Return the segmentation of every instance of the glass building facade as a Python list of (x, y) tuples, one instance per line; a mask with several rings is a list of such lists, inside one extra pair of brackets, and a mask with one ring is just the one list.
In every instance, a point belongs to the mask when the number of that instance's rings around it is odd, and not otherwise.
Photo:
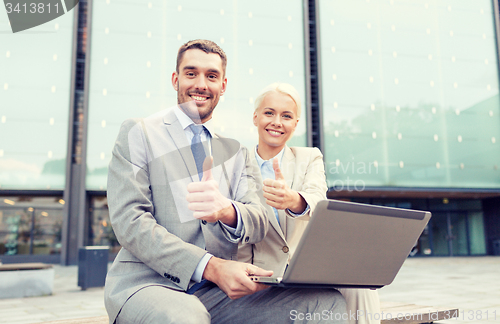
[(110, 224), (106, 198), (107, 167), (120, 125), (127, 118), (148, 116), (176, 104), (176, 93), (170, 84), (178, 47), (192, 39), (203, 38), (213, 40), (223, 48), (228, 57), (228, 88), (213, 114), (217, 134), (236, 139), (248, 147), (254, 147), (258, 138), (252, 119), (254, 97), (271, 82), (287, 82), (298, 88), (304, 109), (290, 146), (319, 146), (323, 151), (330, 198), (397, 207), (430, 210), (434, 215), (412, 254), (427, 256), (500, 254), (500, 104), (499, 93), (498, 0), (492, 0), (390, 0), (242, 1), (98, 0), (80, 2), (76, 9), (50, 22), (26, 31), (11, 34), (6, 12), (0, 12), (0, 68), (0, 257), (3, 261), (32, 260), (73, 263), (77, 247), (84, 245), (108, 245), (114, 253), (120, 248)]
[[(88, 141), (87, 163), (88, 171), (86, 186), (88, 190), (102, 190), (106, 188), (107, 166), (110, 160), (110, 153), (120, 126), (125, 119), (133, 117), (145, 117), (176, 104), (176, 94), (171, 83), (172, 73), (175, 69), (177, 51), (181, 45), (190, 40), (200, 38), (213, 40), (223, 48), (229, 58), (226, 73), (228, 80), (227, 91), (219, 103), (214, 113), (215, 131), (222, 136), (235, 138), (246, 146), (254, 146), (258, 139), (256, 129), (252, 122), (253, 100), (262, 88), (273, 82), (287, 82), (295, 86), (305, 100), (305, 69), (302, 1), (255, 1), (218, 1), (215, 6), (213, 2), (191, 1), (172, 2), (168, 1), (133, 2), (95, 1), (92, 16), (91, 62), (90, 67)], [(305, 146), (307, 115), (304, 113), (293, 140), (295, 145)], [(199, 26), (200, 21), (206, 22), (206, 26)], [(116, 15), (117, 9), (122, 14)]]
[(0, 189), (20, 189), (41, 190), (52, 189), (63, 190), (65, 185), (65, 164), (67, 152), (68, 128), (72, 57), (73, 16), (68, 14), (36, 28), (36, 32), (22, 32), (18, 34), (8, 34), (9, 25), (6, 11), (0, 10), (0, 79), (1, 86), (0, 105)]
[(500, 151), (497, 141), (500, 136), (500, 114), (498, 62), (493, 2), (488, 0), (470, 1), (353, 1), (345, 2), (320, 0), (321, 43), (323, 98), (323, 125), (325, 132), (325, 160), (331, 167), (327, 179), (334, 184), (352, 185), (358, 180), (367, 186), (469, 188), (498, 188), (500, 177), (499, 165)]

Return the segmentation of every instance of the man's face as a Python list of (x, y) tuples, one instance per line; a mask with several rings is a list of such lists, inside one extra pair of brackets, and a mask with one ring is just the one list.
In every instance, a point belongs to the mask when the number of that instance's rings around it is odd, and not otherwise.
[(198, 49), (190, 49), (185, 52), (179, 67), (179, 72), (172, 73), (172, 84), (177, 93), (179, 107), (196, 123), (203, 123), (207, 121), (211, 118), (212, 113), (218, 102), (220, 97), (224, 94), (227, 83), (222, 66), (222, 61), (219, 55), (214, 53), (207, 53)]

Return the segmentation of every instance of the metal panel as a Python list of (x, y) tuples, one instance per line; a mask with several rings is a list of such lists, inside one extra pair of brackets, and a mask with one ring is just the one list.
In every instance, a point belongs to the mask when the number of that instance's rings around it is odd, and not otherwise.
[(78, 247), (82, 247), (85, 243), (85, 241), (87, 236), (88, 226), (85, 225), (88, 223), (89, 212), (88, 214), (89, 200), (86, 191), (86, 178), (87, 162), (88, 118), (89, 92), (90, 69), (92, 26), (92, 9), (93, 1), (88, 1), (86, 14), (87, 24), (86, 47), (85, 51), (86, 55), (85, 60), (85, 72), (84, 95), (84, 102), (83, 106), (84, 114), (82, 124), (83, 122), (82, 151), (82, 156), (80, 186), (79, 204), (78, 233)]
[(311, 47), (310, 43), (309, 26), (309, 0), (303, 0), (303, 19), (304, 41), (304, 55), (305, 73), (306, 81), (305, 79), (306, 86), (305, 90), (306, 94), (305, 103), (306, 103), (307, 121), (306, 133), (307, 139), (307, 146), (312, 147), (313, 145), (313, 121), (312, 116), (313, 114), (311, 92), (311, 78), (310, 55)]
[(308, 113), (308, 131), (310, 134), (311, 146), (317, 147), (323, 152), (324, 147), (323, 138), (322, 111), (321, 79), (320, 44), (319, 17), (319, 0), (308, 0), (304, 16), (305, 21), (306, 55), (306, 59), (308, 62), (306, 71), (307, 75)]
[(90, 61), (90, 34), (92, 1), (80, 1), (75, 12), (74, 52), (73, 56), (72, 91), (70, 130), (68, 142), (67, 179), (64, 197), (66, 202), (64, 211), (63, 240), (61, 263), (65, 265), (76, 264), (78, 256), (78, 249), (84, 245), (87, 213), (87, 195), (85, 189), (86, 161), (88, 106), (88, 85)]
[(72, 54), (72, 63), (70, 93), (70, 109), (69, 114), (67, 147), (65, 187), (63, 198), (65, 202), (63, 213), (62, 235), (61, 262), (63, 264), (67, 264), (68, 242), (68, 235), (70, 220), (70, 207), (72, 202), (71, 195), (72, 174), (73, 152), (73, 144), (75, 112), (75, 96), (76, 84), (75, 83), (76, 75), (78, 40), (78, 29), (79, 7), (77, 7), (74, 11), (73, 37)]
[(500, 0), (492, 0), (493, 2), (493, 12), (495, 24), (496, 41), (497, 49), (497, 59), (499, 71), (499, 80), (500, 78)]

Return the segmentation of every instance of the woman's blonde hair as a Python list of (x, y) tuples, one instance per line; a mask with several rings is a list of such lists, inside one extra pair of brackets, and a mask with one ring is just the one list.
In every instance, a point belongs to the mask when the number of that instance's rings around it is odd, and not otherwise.
[(254, 104), (256, 112), (263, 100), (268, 94), (273, 92), (282, 94), (290, 96), (295, 103), (297, 107), (297, 118), (300, 118), (301, 112), (301, 104), (300, 97), (296, 89), (292, 85), (285, 83), (272, 83), (263, 89), (260, 93), (256, 99)]

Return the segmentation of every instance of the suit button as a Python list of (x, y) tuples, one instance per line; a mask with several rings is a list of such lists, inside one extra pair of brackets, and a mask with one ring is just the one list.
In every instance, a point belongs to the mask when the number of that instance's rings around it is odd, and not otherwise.
[(175, 282), (178, 283), (180, 283), (180, 280), (177, 276)]
[(249, 238), (248, 235), (245, 239), (245, 242), (249, 242)]
[(284, 253), (288, 253), (289, 251), (289, 250), (288, 246), (283, 246), (282, 250)]
[(168, 279), (172, 278), (171, 277), (171, 275), (167, 273), (165, 273), (164, 276)]
[(202, 220), (202, 224), (205, 225), (207, 224), (207, 221), (206, 220)]

